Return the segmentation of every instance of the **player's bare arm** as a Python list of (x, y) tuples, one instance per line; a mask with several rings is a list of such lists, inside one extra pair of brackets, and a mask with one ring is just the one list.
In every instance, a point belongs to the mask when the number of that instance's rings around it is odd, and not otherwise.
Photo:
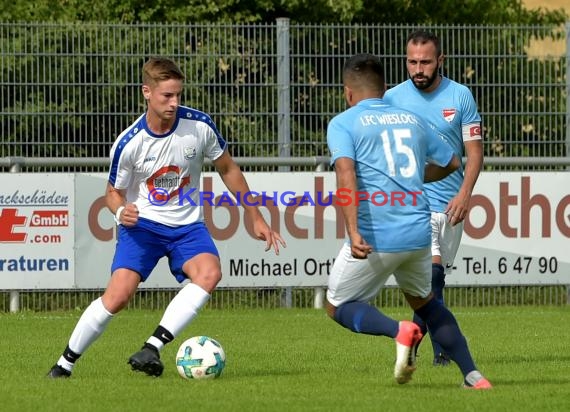
[(431, 163), (427, 163), (425, 167), (424, 182), (426, 183), (435, 181), (440, 180), (446, 177), (453, 172), (459, 168), (461, 160), (456, 156), (454, 155), (448, 165), (444, 167), (439, 166)]
[(356, 180), (356, 176), (353, 159), (343, 157), (335, 160), (335, 169), (337, 184), (337, 188), (347, 189), (354, 196), (351, 202), (347, 205), (341, 206), (347, 230), (351, 243), (351, 253), (354, 258), (362, 259), (366, 258), (368, 254), (372, 252), (372, 248), (359, 233), (357, 220), (358, 212), (358, 208), (356, 200), (357, 185)]
[(121, 190), (115, 188), (108, 182), (105, 196), (106, 204), (117, 221), (128, 227), (133, 226), (137, 223), (139, 214), (138, 209), (134, 203), (126, 203), (126, 190)]
[(451, 223), (454, 225), (463, 221), (467, 215), (469, 208), (470, 199), (475, 185), (483, 165), (483, 148), (482, 139), (464, 142), (465, 152), (467, 159), (465, 165), (464, 176), (464, 180), (462, 185), (456, 196), (450, 200), (445, 212), (448, 216)]
[[(272, 230), (263, 217), (257, 206), (253, 206), (255, 200), (251, 198), (241, 203), (253, 224), (253, 231), (257, 239), (265, 241), (266, 243), (265, 252), (272, 248), (278, 256), (280, 247), (286, 247), (286, 243), (278, 233)], [(243, 194), (251, 192), (247, 182), (241, 170), (226, 150), (220, 157), (213, 162), (225, 185), (235, 197), (237, 192)]]

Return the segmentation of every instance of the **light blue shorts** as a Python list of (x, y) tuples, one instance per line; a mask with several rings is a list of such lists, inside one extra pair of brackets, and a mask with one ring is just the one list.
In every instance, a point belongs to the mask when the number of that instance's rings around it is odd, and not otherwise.
[(207, 228), (203, 222), (198, 222), (188, 225), (174, 228), (151, 221), (140, 217), (136, 226), (130, 227), (119, 226), (118, 240), (111, 269), (112, 274), (117, 269), (124, 268), (132, 270), (138, 273), (144, 282), (162, 257), (167, 257), (171, 272), (180, 283), (188, 278), (183, 272), (182, 268), (185, 262), (201, 253), (209, 253), (219, 257), (218, 251)]

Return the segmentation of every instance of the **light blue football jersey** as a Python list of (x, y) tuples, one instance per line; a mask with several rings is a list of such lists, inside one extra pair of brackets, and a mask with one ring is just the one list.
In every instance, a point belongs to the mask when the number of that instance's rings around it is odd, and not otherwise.
[(381, 99), (366, 99), (336, 116), (330, 121), (327, 131), (327, 142), (331, 155), (331, 165), (339, 158), (345, 157), (354, 160), (357, 183), (357, 190), (367, 192), (374, 200), (362, 201), (358, 210), (358, 229), (366, 241), (378, 252), (397, 252), (421, 249), (430, 245), (431, 241), (430, 213), (427, 198), (423, 192), (423, 184), (426, 162), (431, 162), (444, 167), (452, 160), (453, 150), (434, 134), (433, 130), (419, 117), (411, 112), (388, 105)]
[[(421, 116), (436, 132), (441, 138), (450, 145), (457, 156), (461, 158), (464, 153), (462, 127), (469, 125), (480, 124), (481, 120), (476, 104), (471, 92), (467, 87), (442, 76), (441, 84), (433, 92), (425, 93), (416, 88), (410, 79), (388, 90), (384, 97), (385, 101), (397, 107), (406, 109)], [(449, 202), (458, 192), (463, 182), (463, 166), (461, 168), (442, 180), (430, 183), (425, 185), (425, 190), (429, 199), (431, 211), (444, 212)], [(480, 134), (480, 129), (476, 131)]]

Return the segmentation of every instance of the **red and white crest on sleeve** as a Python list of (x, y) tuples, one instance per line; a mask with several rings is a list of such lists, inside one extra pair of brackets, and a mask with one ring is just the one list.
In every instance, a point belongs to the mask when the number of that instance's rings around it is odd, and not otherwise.
[(454, 118), (456, 113), (456, 109), (443, 109), (442, 112), (444, 119), (448, 122), (452, 122)]

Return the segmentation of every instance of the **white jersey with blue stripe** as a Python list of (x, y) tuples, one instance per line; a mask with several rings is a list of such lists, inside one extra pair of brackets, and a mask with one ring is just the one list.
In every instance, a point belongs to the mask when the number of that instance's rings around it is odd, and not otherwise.
[(358, 191), (366, 192), (371, 196), (376, 195), (376, 201), (361, 202), (358, 211), (358, 230), (367, 242), (378, 252), (397, 252), (421, 249), (427, 247), (431, 242), (430, 214), (427, 199), (423, 192), (423, 184), (426, 162), (434, 163), (440, 166), (448, 165), (453, 155), (451, 148), (438, 138), (422, 119), (410, 112), (387, 104), (381, 99), (366, 99), (334, 117), (329, 124), (327, 132), (327, 142), (331, 155), (331, 164), (341, 157), (349, 158), (354, 161)]
[[(467, 87), (442, 76), (440, 85), (432, 92), (423, 92), (416, 87), (410, 79), (386, 91), (384, 100), (392, 105), (406, 109), (421, 116), (436, 132), (440, 137), (452, 147), (456, 155), (460, 158), (464, 155), (464, 141), (481, 139), (481, 118), (478, 112), (475, 100)], [(461, 168), (442, 180), (426, 184), (425, 190), (430, 202), (431, 211), (444, 212), (449, 202), (458, 192), (463, 182), (463, 166)]]
[(203, 214), (200, 199), (201, 174), (205, 157), (214, 160), (220, 157), (226, 148), (226, 143), (208, 114), (191, 108), (179, 106), (175, 123), (168, 133), (157, 135), (150, 130), (146, 122), (146, 113), (140, 116), (133, 124), (120, 134), (114, 143), (110, 153), (111, 165), (109, 175), (109, 182), (115, 189), (126, 189), (126, 202), (137, 204), (139, 216), (172, 227), (180, 226), (203, 220)]

